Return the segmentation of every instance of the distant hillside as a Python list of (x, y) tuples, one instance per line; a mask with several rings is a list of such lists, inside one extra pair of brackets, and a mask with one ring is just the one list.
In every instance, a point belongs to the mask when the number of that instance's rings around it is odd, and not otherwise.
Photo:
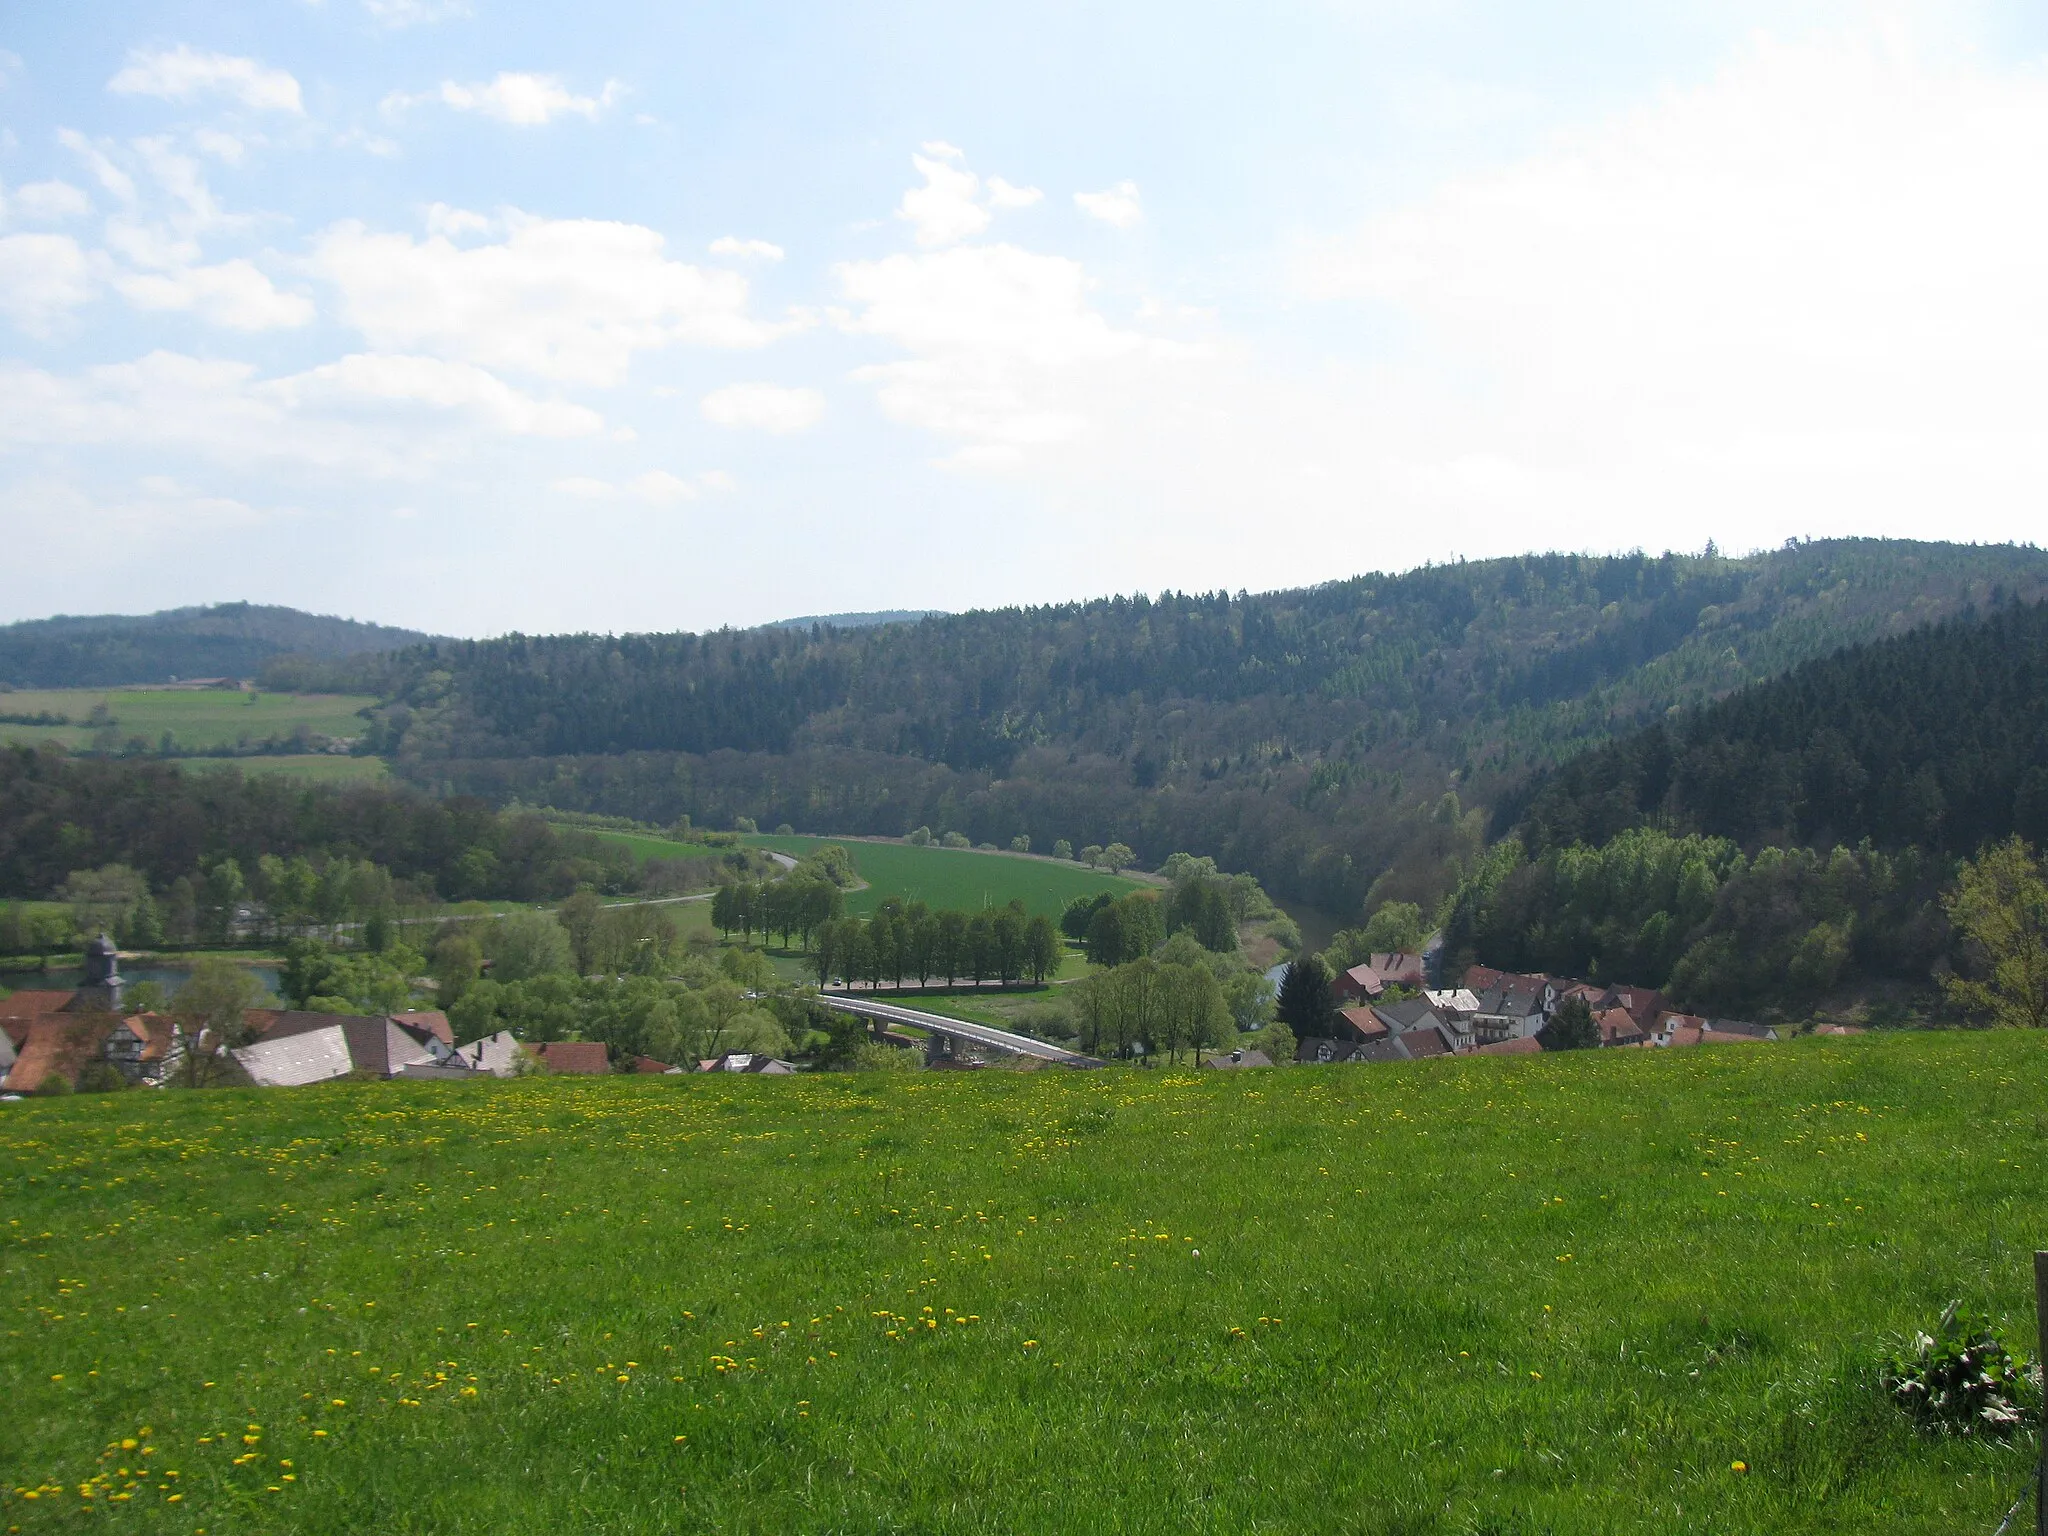
[(2011, 832), (2048, 842), (2048, 604), (2007, 607), (1976, 623), (1953, 622), (1837, 653), (1730, 696), (1685, 717), (1653, 726), (1572, 759), (1540, 786), (1520, 821), (1532, 853), (1578, 842), (1599, 843), (1640, 824), (1728, 838), (1740, 844), (1874, 845), (1961, 856)]
[(1832, 652), (1972, 611), (2048, 598), (2048, 552), (2026, 547), (1849, 540), (1800, 544), (1750, 557), (1539, 555), (1432, 567), (1268, 594), (1174, 594), (967, 613), (861, 629), (768, 629), (701, 635), (515, 637), (426, 645), (380, 660), (378, 745), (414, 783), (665, 823), (681, 813), (718, 827), (741, 815), (806, 831), (899, 834), (922, 824), (994, 843), (1129, 843), (1147, 863), (1183, 848), (1257, 874), (1277, 894), (1347, 914), (1366, 896), (1436, 903), (1481, 838), (1471, 810), (1509, 802), (1531, 776), (1585, 748)]
[(886, 610), (878, 611), (795, 617), (776, 621), (764, 627), (778, 629), (808, 629), (814, 626), (826, 626), (838, 629), (854, 629), (901, 623), (913, 623), (924, 618), (945, 616), (938, 610)]
[(0, 683), (17, 688), (110, 687), (204, 677), (251, 677), (277, 658), (291, 656), (329, 660), (416, 645), (433, 638), (419, 632), (306, 613), (284, 607), (231, 603), (207, 607), (170, 610), (144, 616), (61, 616), (0, 626)]

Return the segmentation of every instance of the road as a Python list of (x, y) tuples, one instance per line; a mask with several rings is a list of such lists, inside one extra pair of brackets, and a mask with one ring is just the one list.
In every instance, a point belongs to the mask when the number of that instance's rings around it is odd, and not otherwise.
[(884, 1022), (904, 1024), (972, 1044), (978, 1044), (1059, 1065), (1075, 1067), (1100, 1067), (1104, 1062), (1028, 1036), (895, 1005), (839, 995), (819, 994), (815, 1000), (825, 1007)]

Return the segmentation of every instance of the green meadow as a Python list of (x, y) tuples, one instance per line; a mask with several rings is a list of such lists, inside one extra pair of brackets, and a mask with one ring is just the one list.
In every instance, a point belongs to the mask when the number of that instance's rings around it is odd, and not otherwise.
[(2036, 1454), (2031, 1430), (2008, 1444), (1918, 1433), (1872, 1383), (1880, 1352), (1960, 1297), (2032, 1356), (2031, 1252), (2048, 1234), (2048, 1040), (2012, 1033), (1953, 1033), (1323, 1069), (553, 1079), (90, 1096), (0, 1105), (0, 1176), (9, 1192), (0, 1244), (0, 1523), (20, 1532), (1244, 1532), (1565, 1533), (1991, 1532)]
[(887, 895), (922, 901), (934, 909), (978, 909), (1021, 900), (1027, 911), (1057, 918), (1072, 898), (1106, 890), (1119, 895), (1139, 887), (1140, 882), (1091, 870), (1076, 864), (1009, 854), (891, 842), (804, 836), (760, 835), (744, 839), (753, 845), (801, 857), (826, 844), (836, 842), (847, 849), (867, 889), (847, 893), (847, 909), (855, 915), (867, 914)]
[(269, 754), (244, 757), (193, 757), (177, 759), (179, 766), (189, 772), (231, 766), (247, 774), (277, 775), (313, 783), (384, 783), (390, 778), (387, 765), (381, 758), (322, 754)]
[(119, 690), (71, 689), (0, 692), (0, 716), (56, 715), (71, 722), (63, 725), (0, 724), (0, 743), (55, 741), (73, 750), (91, 746), (100, 727), (88, 722), (96, 706), (104, 705), (122, 744), (139, 736), (153, 751), (168, 732), (181, 752), (202, 753), (289, 735), (301, 725), (318, 734), (337, 737), (360, 736), (366, 725), (357, 712), (378, 702), (368, 696), (287, 694), (208, 689), (188, 690)]
[(722, 850), (701, 844), (685, 842), (649, 834), (632, 833), (606, 829), (581, 827), (574, 823), (560, 823), (564, 830), (587, 832), (601, 840), (627, 848), (640, 860), (659, 859), (699, 859), (720, 857)]

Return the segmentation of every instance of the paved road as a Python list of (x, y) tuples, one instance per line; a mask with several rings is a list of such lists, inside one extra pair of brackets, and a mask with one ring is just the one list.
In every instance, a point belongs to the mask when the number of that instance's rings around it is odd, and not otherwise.
[(923, 1030), (1060, 1065), (1076, 1067), (1100, 1067), (1104, 1062), (1025, 1035), (871, 1000), (821, 993), (816, 1000), (823, 1006), (859, 1016), (914, 1026)]

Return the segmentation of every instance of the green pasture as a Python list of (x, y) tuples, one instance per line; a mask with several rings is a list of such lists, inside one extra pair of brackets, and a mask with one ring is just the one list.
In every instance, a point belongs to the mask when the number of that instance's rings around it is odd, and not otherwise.
[(139, 736), (154, 751), (168, 731), (182, 752), (205, 752), (289, 735), (301, 724), (314, 733), (337, 737), (358, 736), (366, 726), (357, 712), (378, 702), (369, 696), (276, 694), (227, 690), (28, 690), (0, 693), (0, 715), (62, 715), (72, 723), (60, 726), (0, 724), (0, 742), (37, 742), (51, 739), (73, 750), (91, 747), (100, 728), (86, 723), (96, 705), (105, 705), (121, 744)]
[(664, 860), (718, 858), (725, 851), (701, 844), (682, 842), (659, 836), (580, 826), (573, 823), (559, 823), (561, 831), (587, 832), (598, 839), (630, 849), (639, 860), (660, 859)]
[(279, 775), (308, 782), (325, 783), (384, 783), (390, 778), (387, 765), (382, 758), (319, 754), (279, 754), (242, 757), (190, 757), (176, 760), (183, 769), (193, 771), (232, 766), (247, 774)]
[(847, 893), (847, 911), (857, 915), (871, 912), (886, 895), (925, 901), (930, 907), (972, 910), (1022, 901), (1027, 911), (1057, 917), (1072, 898), (1106, 890), (1118, 895), (1140, 887), (1140, 881), (1100, 873), (1075, 864), (1009, 854), (823, 837), (762, 835), (745, 838), (749, 844), (801, 857), (833, 841), (845, 846), (868, 889)]
[(0, 1390), (0, 1523), (24, 1532), (241, 1533), (1229, 1532), (1989, 1534), (2022, 1487), (2037, 1451), (2032, 1429), (2008, 1443), (1919, 1433), (1872, 1383), (1881, 1352), (1961, 1298), (2032, 1355), (2031, 1253), (2048, 1235), (2048, 1040), (2018, 1033), (1950, 1033), (1316, 1069), (551, 1079), (88, 1096), (0, 1105)]

